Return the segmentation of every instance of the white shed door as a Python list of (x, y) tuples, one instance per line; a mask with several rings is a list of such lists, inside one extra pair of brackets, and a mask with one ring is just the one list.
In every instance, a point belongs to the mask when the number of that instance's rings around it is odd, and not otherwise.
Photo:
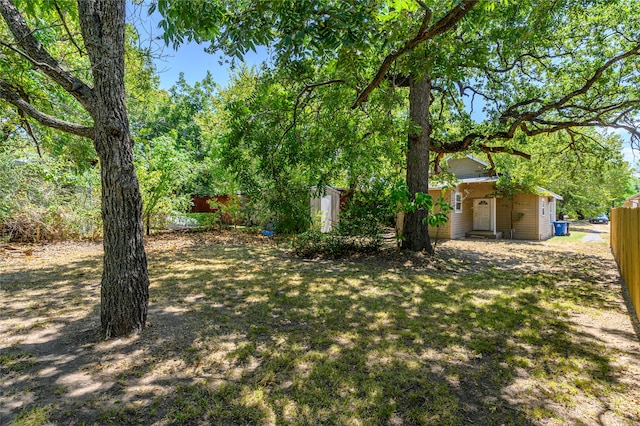
[(489, 199), (474, 199), (473, 214), (473, 230), (482, 230), (491, 231), (491, 204)]
[(322, 213), (321, 222), (321, 232), (330, 232), (332, 229), (331, 215), (332, 207), (332, 199), (330, 193), (321, 198), (321, 215)]

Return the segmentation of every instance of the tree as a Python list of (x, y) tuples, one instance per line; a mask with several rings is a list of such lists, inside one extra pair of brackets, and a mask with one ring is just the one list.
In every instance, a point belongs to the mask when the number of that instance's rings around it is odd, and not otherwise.
[[(136, 140), (152, 148), (156, 139), (166, 136), (174, 141), (174, 148), (184, 154), (183, 162), (189, 162), (190, 173), (174, 185), (175, 192), (187, 195), (207, 196), (234, 193), (228, 174), (220, 165), (220, 135), (226, 124), (220, 118), (220, 110), (224, 108), (218, 104), (220, 99), (217, 85), (209, 74), (201, 81), (189, 86), (181, 73), (177, 82), (167, 91), (155, 88), (150, 91), (153, 95), (145, 103), (143, 108), (131, 114), (132, 133)], [(143, 152), (137, 150), (136, 154)]]
[(531, 138), (526, 138), (526, 144), (533, 153), (530, 160), (515, 156), (503, 156), (495, 160), (496, 171), (502, 176), (498, 186), (500, 196), (510, 199), (509, 194), (535, 189), (539, 185), (564, 197), (559, 204), (558, 211), (574, 216), (594, 216), (608, 210), (614, 202), (628, 198), (625, 191), (631, 176), (631, 171), (628, 163), (622, 158), (622, 139), (614, 135), (604, 135), (592, 129), (585, 129), (582, 134), (571, 137), (565, 133), (546, 134)]
[(243, 192), (266, 203), (273, 216), (280, 231), (290, 232), (304, 230), (309, 224), (309, 208), (308, 199), (311, 187), (322, 188), (329, 184), (355, 189), (365, 189), (372, 181), (384, 180), (389, 188), (400, 172), (398, 157), (406, 142), (391, 132), (396, 125), (385, 125), (399, 119), (390, 111), (376, 103), (376, 107), (354, 112), (349, 109), (349, 101), (352, 94), (346, 87), (332, 84), (331, 80), (320, 82), (312, 87), (296, 81), (290, 81), (277, 70), (241, 71), (232, 77), (230, 87), (220, 90), (220, 107), (217, 111), (216, 129), (222, 129), (218, 137), (222, 142), (220, 153), (223, 165), (234, 172)]
[[(3, 27), (2, 33), (3, 63), (5, 67), (0, 80), (0, 97), (23, 113), (41, 124), (55, 129), (92, 139), (101, 164), (102, 200), (102, 212), (104, 235), (104, 266), (101, 285), (101, 327), (106, 338), (142, 330), (145, 326), (148, 306), (148, 281), (147, 263), (143, 243), (142, 206), (138, 182), (133, 165), (132, 140), (130, 136), (125, 97), (124, 73), (125, 35), (125, 0), (78, 0), (77, 8), (70, 2), (62, 0), (43, 5), (27, 2), (22, 12), (9, 0), (0, 0), (0, 12), (12, 39)], [(27, 81), (7, 72), (7, 65), (19, 69), (27, 67), (35, 69), (39, 77), (45, 78), (52, 98), (64, 92), (63, 102), (72, 97), (82, 108), (85, 114), (76, 117), (81, 123), (67, 121), (45, 112), (31, 101)], [(62, 58), (55, 59), (54, 54), (62, 50), (55, 30), (62, 32), (75, 51), (72, 57), (89, 63), (91, 74), (67, 68)], [(56, 26), (39, 25), (48, 19), (58, 21)], [(84, 46), (76, 41), (78, 25), (81, 32)], [(57, 96), (53, 105), (60, 101)]]
[[(166, 18), (161, 24), (165, 30), (165, 40), (180, 43), (183, 39), (208, 40), (213, 41), (210, 51), (219, 48), (232, 55), (241, 56), (249, 49), (253, 49), (256, 43), (274, 42), (281, 67), (290, 67), (293, 75), (299, 74), (299, 70), (305, 66), (304, 61), (298, 59), (309, 54), (316, 56), (314, 61), (330, 67), (335, 67), (335, 71), (351, 73), (356, 70), (345, 68), (345, 64), (362, 64), (355, 58), (360, 50), (370, 53), (380, 47), (376, 40), (378, 34), (393, 26), (392, 20), (397, 18), (395, 9), (371, 2), (338, 2), (326, 1), (319, 4), (297, 1), (292, 8), (287, 2), (278, 3), (260, 2), (245, 6), (233, 2), (215, 1), (206, 2), (197, 16), (188, 8), (188, 3), (178, 0), (158, 3), (160, 11)], [(407, 183), (412, 194), (428, 191), (428, 172), (430, 140), (429, 112), (430, 82), (416, 71), (411, 80), (421, 84), (414, 85), (410, 99), (411, 118), (419, 118), (418, 127), (409, 136), (409, 147), (407, 155)], [(364, 103), (385, 78), (390, 67), (398, 59), (421, 43), (431, 39), (453, 28), (475, 4), (478, 0), (464, 0), (460, 5), (453, 7), (430, 26), (431, 10), (427, 8), (427, 15), (422, 21), (418, 34), (385, 59), (373, 80), (357, 97), (354, 107)], [(417, 250), (425, 249), (431, 251), (425, 210), (408, 213), (405, 233), (407, 240), (406, 248)], [(346, 83), (348, 79), (334, 78), (324, 82), (305, 85), (297, 98), (327, 84)], [(342, 50), (348, 52), (342, 60), (334, 52)], [(238, 30), (236, 22), (242, 22), (244, 30)], [(390, 40), (384, 38), (377, 40), (386, 43)], [(399, 10), (397, 14), (405, 14), (407, 10)], [(383, 25), (378, 25), (384, 20), (390, 21)], [(357, 82), (351, 82), (351, 86), (359, 86)], [(298, 121), (294, 116), (293, 125)], [(415, 102), (428, 102), (424, 105)], [(371, 31), (372, 25), (377, 31)], [(357, 80), (359, 76), (350, 76)], [(386, 15), (383, 20), (379, 15)]]
[[(429, 174), (423, 171), (429, 168), (429, 154), (431, 143), (431, 125), (429, 112), (431, 101), (431, 81), (428, 76), (420, 78), (411, 76), (409, 84), (409, 100), (411, 121), (417, 124), (415, 131), (411, 132), (408, 137), (407, 161), (406, 166), (407, 186), (411, 196), (415, 197), (419, 193), (428, 193), (428, 182)], [(427, 225), (428, 219), (428, 209), (418, 209), (406, 213), (403, 232), (404, 240), (403, 247), (416, 251), (425, 250), (432, 251)]]
[(150, 112), (147, 108), (146, 115), (139, 118), (139, 124), (141, 128), (137, 130), (141, 137), (150, 139), (176, 131), (175, 137), (177, 146), (191, 152), (195, 159), (200, 160), (206, 155), (206, 148), (203, 143), (200, 126), (196, 121), (197, 115), (210, 109), (216, 86), (210, 73), (200, 82), (196, 82), (193, 87), (188, 84), (181, 73), (177, 82), (169, 89), (168, 93), (158, 93), (158, 99), (151, 103), (154, 108)]
[(140, 178), (143, 206), (143, 220), (146, 226), (146, 234), (150, 236), (151, 222), (166, 224), (166, 220), (176, 212), (187, 210), (190, 202), (189, 194), (184, 194), (180, 190), (184, 182), (190, 178), (190, 162), (187, 154), (176, 146), (175, 138), (168, 136), (160, 136), (144, 144), (136, 154), (136, 168)]
[[(476, 0), (444, 1), (339, 2), (331, 1), (271, 2), (206, 1), (196, 13), (185, 0), (168, 0), (157, 3), (162, 14), (166, 40), (178, 43), (185, 39), (213, 42), (209, 48), (240, 56), (257, 44), (270, 44), (276, 66), (289, 68), (292, 76), (312, 63), (320, 70), (333, 69), (332, 81), (352, 88), (355, 92), (354, 109), (362, 108), (373, 92), (410, 84), (409, 98), (423, 103), (410, 105), (410, 117), (422, 117), (410, 131), (409, 153), (413, 142), (420, 141), (422, 155), (411, 154), (407, 165), (407, 180), (429, 172), (427, 152), (433, 151), (436, 164), (447, 154), (466, 151), (485, 152), (492, 163), (494, 155), (507, 154), (530, 158), (531, 152), (525, 144), (518, 149), (514, 139), (558, 132), (576, 136), (586, 127), (611, 127), (629, 131), (633, 140), (640, 136), (634, 124), (640, 111), (638, 59), (640, 43), (637, 39), (638, 25), (634, 12), (638, 7), (638, 1), (545, 0), (534, 2)], [(407, 247), (431, 249), (423, 228), (410, 236)], [(416, 96), (419, 81), (428, 87), (428, 96)], [(480, 104), (484, 117), (474, 118), (471, 114)], [(419, 179), (420, 191), (425, 191), (429, 176)], [(407, 226), (414, 228), (423, 221), (408, 220)]]

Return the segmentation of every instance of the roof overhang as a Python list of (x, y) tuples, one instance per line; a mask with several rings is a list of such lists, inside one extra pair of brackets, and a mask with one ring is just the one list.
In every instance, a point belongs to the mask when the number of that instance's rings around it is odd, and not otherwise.
[(563, 197), (553, 192), (541, 187), (536, 187), (536, 188), (538, 195), (547, 196), (555, 198), (557, 200), (563, 200)]
[(629, 201), (640, 200), (640, 193), (636, 194), (632, 196), (625, 200), (625, 201)]
[[(481, 177), (477, 177), (457, 179), (457, 185), (464, 184), (482, 183), (489, 182), (496, 182), (499, 178), (496, 176), (485, 176)], [(443, 183), (442, 184), (432, 185), (429, 186), (429, 189), (442, 189), (450, 186)]]

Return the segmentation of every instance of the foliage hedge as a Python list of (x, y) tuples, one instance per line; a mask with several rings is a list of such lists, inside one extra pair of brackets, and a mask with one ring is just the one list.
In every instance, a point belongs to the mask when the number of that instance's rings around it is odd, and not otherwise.
[(357, 253), (371, 253), (379, 251), (382, 245), (382, 239), (380, 234), (374, 235), (342, 235), (336, 231), (324, 233), (316, 229), (311, 229), (303, 233), (296, 235), (292, 238), (292, 251), (298, 256), (307, 258), (319, 256), (325, 256), (334, 258), (347, 256)]

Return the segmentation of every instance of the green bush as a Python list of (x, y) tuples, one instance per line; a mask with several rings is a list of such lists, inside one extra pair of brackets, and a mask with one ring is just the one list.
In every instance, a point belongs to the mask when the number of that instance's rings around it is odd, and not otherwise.
[(362, 233), (369, 235), (377, 229), (379, 231), (381, 227), (393, 227), (395, 219), (394, 205), (390, 197), (392, 188), (387, 182), (380, 180), (376, 180), (369, 183), (365, 186), (353, 192), (342, 208), (340, 214), (340, 226), (343, 234), (354, 235)]
[(304, 257), (312, 257), (318, 255), (333, 257), (339, 257), (351, 255), (357, 253), (370, 253), (378, 251), (382, 246), (383, 240), (382, 236), (384, 228), (393, 225), (394, 214), (389, 195), (390, 191), (389, 185), (383, 181), (373, 181), (351, 195), (341, 209), (339, 221), (328, 234), (320, 232), (319, 222), (309, 230), (296, 236), (292, 240), (292, 247), (295, 254)]
[(266, 203), (269, 211), (273, 212), (274, 230), (279, 233), (288, 234), (300, 232), (308, 228), (311, 220), (310, 216), (309, 199), (309, 195), (308, 190), (291, 185), (290, 187), (282, 188), (277, 191), (273, 191), (267, 194)]
[(326, 256), (334, 258), (342, 257), (358, 253), (370, 253), (378, 251), (381, 247), (382, 243), (382, 239), (379, 233), (372, 235), (342, 235), (338, 229), (328, 233), (323, 233), (317, 229), (311, 229), (303, 233), (296, 235), (292, 238), (292, 250), (297, 256), (304, 257)]
[(191, 197), (181, 191), (182, 185), (189, 180), (191, 173), (190, 164), (188, 160), (188, 154), (177, 146), (175, 131), (169, 136), (158, 137), (137, 146), (135, 162), (137, 176), (138, 176), (143, 204), (143, 219), (148, 236), (152, 228), (166, 229), (170, 217), (176, 212), (181, 213), (187, 211)]
[(309, 203), (309, 191), (293, 184), (287, 187), (280, 187), (262, 191), (254, 191), (248, 193), (249, 200), (241, 208), (240, 216), (247, 218), (247, 223), (263, 227), (272, 224), (273, 230), (281, 234), (294, 234), (302, 232), (308, 228), (311, 222)]
[(33, 242), (73, 239), (94, 239), (100, 237), (102, 230), (100, 210), (100, 194), (99, 173), (91, 168), (79, 174), (68, 162), (47, 159), (17, 158), (7, 152), (0, 154), (0, 237), (8, 241)]

